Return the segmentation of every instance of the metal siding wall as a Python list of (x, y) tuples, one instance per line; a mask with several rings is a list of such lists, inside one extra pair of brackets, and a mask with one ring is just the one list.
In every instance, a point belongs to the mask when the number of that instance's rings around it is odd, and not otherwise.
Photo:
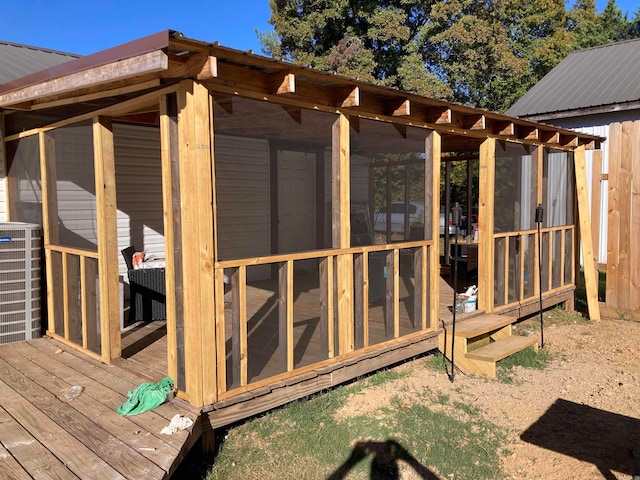
[[(1, 155), (0, 158), (0, 222), (7, 222), (6, 205), (6, 181), (5, 162)], [(0, 141), (2, 141), (1, 133), (0, 135)], [(0, 146), (0, 151), (2, 151), (1, 148)]]
[[(574, 129), (580, 132), (609, 138), (609, 125), (615, 122), (634, 121), (640, 119), (640, 110), (632, 111), (613, 112), (608, 114), (594, 115), (582, 117), (562, 119), (554, 119), (552, 123), (560, 127)], [(607, 264), (608, 220), (608, 180), (600, 181), (601, 194), (599, 233), (599, 242), (597, 255), (598, 263)], [(586, 151), (589, 201), (591, 209), (592, 193), (592, 181), (594, 173), (592, 169), (592, 152)], [(594, 174), (609, 174), (609, 149), (606, 139), (601, 145), (602, 157), (602, 171)]]
[[(120, 251), (131, 244), (157, 258), (165, 258), (165, 248), (163, 230), (163, 217), (160, 139), (159, 128), (118, 124), (113, 124), (117, 190), (117, 204), (118, 244)], [(121, 255), (119, 261), (121, 275), (127, 278), (124, 260)]]
[(369, 199), (369, 175), (370, 171), (368, 158), (354, 155), (352, 155), (350, 160), (351, 164), (350, 168), (351, 184), (351, 204), (359, 204), (368, 205)]
[[(215, 156), (218, 226), (218, 251), (221, 259), (231, 259), (247, 257), (254, 257), (271, 254), (270, 231), (271, 226), (270, 213), (270, 189), (269, 146), (267, 141), (245, 138), (241, 139), (217, 135), (215, 139)], [(247, 279), (254, 280), (268, 278), (270, 274), (270, 266), (249, 268), (247, 272)]]

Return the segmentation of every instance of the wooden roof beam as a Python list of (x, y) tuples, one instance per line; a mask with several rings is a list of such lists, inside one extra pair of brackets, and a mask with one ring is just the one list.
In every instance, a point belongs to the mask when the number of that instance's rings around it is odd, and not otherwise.
[(344, 108), (351, 108), (360, 106), (360, 87), (354, 87), (347, 89), (343, 89), (343, 94), (340, 105)]
[(550, 144), (559, 144), (560, 142), (560, 136), (559, 132), (555, 131), (550, 131), (540, 130), (539, 135), (540, 139), (543, 143)]
[(351, 102), (342, 101), (342, 108), (352, 108), (357, 109), (372, 115), (389, 116), (391, 112), (387, 111), (386, 104), (384, 100), (378, 95), (356, 87), (352, 92), (358, 98), (353, 98), (353, 100), (357, 100), (357, 105), (355, 101)]
[(89, 102), (109, 97), (115, 97), (158, 87), (162, 84), (158, 78), (126, 86), (105, 90), (101, 90), (96, 92), (53, 100), (38, 100), (33, 102), (32, 109), (38, 110), (85, 102)]
[(463, 114), (461, 117), (462, 128), (469, 130), (486, 130), (487, 126), (487, 122), (486, 118), (484, 114)]
[(559, 139), (559, 143), (564, 146), (571, 147), (577, 147), (578, 145), (578, 138), (577, 134), (575, 135), (561, 134)]
[(425, 111), (423, 116), (427, 123), (438, 124), (451, 124), (452, 122), (453, 114), (451, 109), (447, 107), (437, 107), (427, 107)]
[(579, 141), (579, 145), (583, 145), (584, 146), (586, 150), (599, 150), (601, 147), (599, 140), (598, 142), (594, 140), (580, 138)]
[(106, 84), (127, 78), (131, 78), (154, 72), (167, 71), (169, 64), (168, 57), (163, 51), (154, 51), (137, 56), (75, 72), (5, 93), (0, 95), (0, 107), (7, 107), (44, 97), (48, 97), (88, 87), (92, 87), (101, 84)]
[(492, 130), (494, 134), (501, 136), (506, 136), (511, 137), (515, 136), (516, 127), (514, 123), (510, 121), (501, 121), (497, 120), (492, 122)]
[(217, 58), (213, 56), (207, 56), (204, 64), (196, 75), (196, 79), (201, 81), (204, 80), (208, 80), (217, 77), (218, 73)]
[(539, 140), (539, 130), (537, 127), (528, 125), (516, 125), (516, 137), (523, 140)]
[(405, 139), (407, 138), (407, 126), (403, 124), (394, 123), (392, 124), (401, 136)]
[(296, 79), (294, 74), (289, 72), (282, 71), (270, 75), (270, 93), (278, 95), (288, 94), (292, 94), (296, 93)]
[(387, 102), (388, 108), (390, 112), (392, 117), (403, 117), (411, 115), (411, 104), (410, 100), (406, 99), (400, 99), (400, 101), (396, 100)]

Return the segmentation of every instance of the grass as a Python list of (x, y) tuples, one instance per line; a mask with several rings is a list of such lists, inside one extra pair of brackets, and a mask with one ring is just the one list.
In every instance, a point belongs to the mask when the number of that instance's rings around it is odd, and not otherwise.
[(447, 368), (448, 364), (447, 361), (442, 353), (437, 351), (427, 357), (425, 361), (425, 366), (430, 369), (443, 374), (447, 372)]
[(373, 478), (400, 478), (402, 470), (414, 470), (420, 478), (428, 478), (431, 473), (441, 478), (474, 479), (500, 479), (499, 455), (505, 442), (505, 432), (482, 418), (481, 412), (474, 407), (457, 402), (452, 403), (447, 396), (440, 396), (438, 401), (447, 406), (446, 413), (435, 411), (422, 404), (402, 402), (399, 398), (395, 398), (382, 408), (365, 415), (340, 416), (336, 413), (354, 395), (366, 395), (368, 386), (388, 384), (411, 373), (387, 370), (305, 400), (297, 401), (230, 429), (222, 440), (214, 465), (208, 474), (207, 480), (228, 479), (307, 479), (348, 478), (364, 479)]
[[(575, 306), (578, 311), (583, 312), (588, 312), (588, 307), (586, 297), (586, 290), (584, 278), (584, 273), (581, 268), (579, 274), (579, 283), (576, 289), (576, 297)], [(605, 302), (606, 292), (606, 272), (602, 271), (598, 271), (598, 302)]]
[(542, 349), (536, 350), (532, 347), (528, 347), (507, 357), (497, 362), (497, 379), (502, 382), (510, 384), (514, 383), (513, 376), (513, 369), (518, 366), (526, 368), (542, 370), (547, 367), (551, 360), (551, 356), (547, 350)]

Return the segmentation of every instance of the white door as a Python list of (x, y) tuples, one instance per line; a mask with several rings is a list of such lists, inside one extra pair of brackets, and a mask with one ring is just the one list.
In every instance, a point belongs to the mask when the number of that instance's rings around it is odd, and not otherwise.
[[(316, 191), (315, 154), (280, 150), (278, 156), (278, 253), (287, 253), (311, 250), (316, 249), (316, 207), (315, 203)], [(304, 266), (303, 262), (296, 262), (296, 268), (311, 268), (313, 261)]]

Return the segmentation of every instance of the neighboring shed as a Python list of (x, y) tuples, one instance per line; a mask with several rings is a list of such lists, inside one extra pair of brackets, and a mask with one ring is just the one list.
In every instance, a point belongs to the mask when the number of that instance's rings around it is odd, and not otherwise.
[[(585, 152), (598, 147), (602, 138), (382, 87), (183, 37), (167, 30), (0, 86), (4, 161), (10, 166), (7, 180), (10, 220), (22, 220), (29, 211), (41, 208), (47, 269), (48, 335), (94, 359), (123, 365), (151, 378), (168, 374), (175, 379), (179, 394), (206, 414), (209, 427), (216, 428), (436, 348), (452, 315), (453, 291), (447, 304), (441, 298), (440, 166), (460, 160), (478, 163), (478, 241), (464, 245), (477, 251), (478, 307), (485, 312), (483, 335), (497, 330), (491, 349), (510, 336), (512, 323), (544, 306), (573, 303), (578, 238), (589, 229), (586, 194)], [(131, 344), (132, 334), (121, 332), (118, 282), (120, 253), (124, 240), (147, 247), (146, 230), (159, 233), (166, 267), (153, 274), (166, 294), (166, 333), (146, 336)], [(375, 212), (391, 212), (390, 205), (405, 206), (399, 229), (388, 214), (381, 231), (374, 232)], [(595, 270), (587, 269), (589, 313), (599, 319), (595, 290)], [(541, 230), (533, 221), (537, 203), (551, 199)], [(589, 233), (584, 250), (591, 257)], [(123, 221), (122, 212), (138, 223)]]
[(599, 269), (607, 272), (606, 305), (616, 313), (640, 310), (640, 195), (640, 81), (640, 39), (636, 39), (574, 52), (569, 55), (508, 110), (507, 114), (600, 136), (607, 138), (600, 151), (587, 152), (589, 191), (595, 259)]

